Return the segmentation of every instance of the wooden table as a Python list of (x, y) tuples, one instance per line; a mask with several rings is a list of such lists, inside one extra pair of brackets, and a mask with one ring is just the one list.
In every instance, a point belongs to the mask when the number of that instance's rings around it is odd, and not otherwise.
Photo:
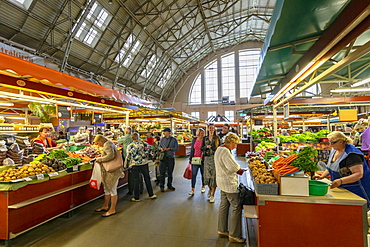
[(187, 143), (181, 144), (180, 143), (178, 144), (179, 148), (175, 153), (176, 156), (189, 156), (191, 151), (191, 142)]

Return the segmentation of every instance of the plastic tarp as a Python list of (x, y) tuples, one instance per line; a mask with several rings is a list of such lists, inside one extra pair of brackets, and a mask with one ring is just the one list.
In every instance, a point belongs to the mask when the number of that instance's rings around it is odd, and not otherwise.
[(129, 103), (130, 104), (147, 106), (149, 107), (153, 104), (148, 101), (140, 99), (136, 97), (128, 95), (124, 93), (101, 86), (85, 80), (81, 79), (47, 68), (6, 54), (0, 52), (0, 70), (10, 70), (15, 72), (15, 73), (24, 77), (30, 77), (27, 79), (34, 81), (36, 80), (46, 85), (62, 88), (73, 91), (79, 91), (84, 92), (98, 96), (106, 97), (111, 99)]

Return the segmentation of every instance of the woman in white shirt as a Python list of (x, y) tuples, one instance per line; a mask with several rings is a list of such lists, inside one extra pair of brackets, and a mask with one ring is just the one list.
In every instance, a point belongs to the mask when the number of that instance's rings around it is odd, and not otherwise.
[[(216, 172), (216, 180), (218, 188), (221, 190), (221, 199), (219, 211), (218, 230), (219, 237), (228, 237), (230, 242), (240, 243), (244, 243), (246, 239), (242, 237), (242, 206), (239, 199), (238, 182), (238, 174), (242, 174), (243, 171), (234, 159), (231, 153), (231, 150), (235, 149), (240, 140), (238, 136), (233, 133), (229, 133), (225, 138), (224, 145), (218, 147), (214, 155)], [(232, 209), (231, 211), (230, 224), (228, 224), (230, 205)]]

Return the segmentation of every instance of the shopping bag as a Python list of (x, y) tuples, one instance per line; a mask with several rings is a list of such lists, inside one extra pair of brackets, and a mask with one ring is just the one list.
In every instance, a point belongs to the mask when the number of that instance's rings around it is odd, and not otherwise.
[(98, 190), (100, 189), (101, 181), (101, 168), (99, 164), (97, 163), (95, 163), (93, 169), (92, 175), (90, 179), (89, 186), (94, 189)]
[(192, 165), (189, 163), (186, 168), (184, 172), (183, 177), (187, 179), (192, 179)]
[(255, 194), (253, 190), (247, 187), (242, 183), (240, 183), (238, 187), (239, 192), (239, 196), (240, 202), (242, 205), (255, 205)]

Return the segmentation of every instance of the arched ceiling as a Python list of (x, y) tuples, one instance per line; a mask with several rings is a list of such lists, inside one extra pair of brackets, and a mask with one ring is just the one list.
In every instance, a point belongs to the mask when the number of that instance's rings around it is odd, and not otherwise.
[[(130, 93), (138, 93), (140, 97), (153, 99), (162, 102), (167, 100), (182, 77), (186, 76), (188, 69), (212, 52), (248, 41), (264, 41), (275, 4), (275, 0), (136, 0), (4, 0), (0, 4), (0, 41), (9, 45), (15, 46), (51, 60), (58, 65), (62, 72), (78, 71), (93, 79), (98, 83), (102, 81), (112, 88)], [(105, 13), (109, 14), (103, 24), (93, 19)], [(89, 45), (88, 34), (97, 37)], [(91, 33), (92, 29), (96, 29), (96, 33)], [(123, 47), (125, 52), (119, 53)]]

